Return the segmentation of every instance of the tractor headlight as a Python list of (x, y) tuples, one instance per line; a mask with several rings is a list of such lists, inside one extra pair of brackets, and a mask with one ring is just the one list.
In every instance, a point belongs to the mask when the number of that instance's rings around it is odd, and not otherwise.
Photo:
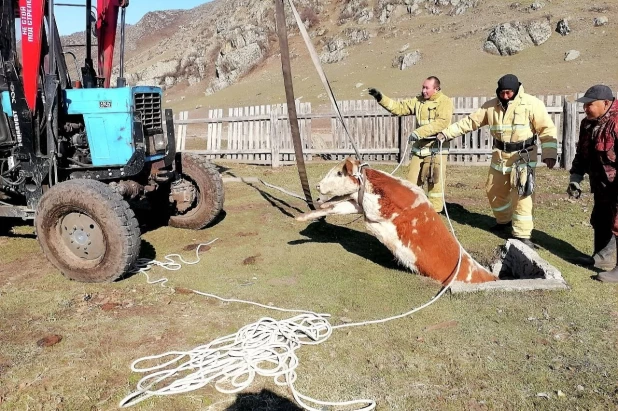
[(155, 150), (157, 151), (164, 150), (166, 147), (166, 141), (163, 133), (159, 134), (155, 134), (154, 136), (154, 140)]

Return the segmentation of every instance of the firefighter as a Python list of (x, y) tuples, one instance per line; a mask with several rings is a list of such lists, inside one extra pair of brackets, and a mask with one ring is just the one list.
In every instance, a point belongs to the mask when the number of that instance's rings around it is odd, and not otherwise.
[(398, 116), (415, 115), (419, 127), (414, 130), (408, 138), (411, 145), (411, 160), (407, 177), (412, 183), (421, 187), (427, 182), (428, 190), (428, 197), (435, 211), (442, 212), (444, 207), (442, 186), (445, 175), (449, 147), (448, 143), (444, 144), (441, 152), (435, 138), (429, 139), (443, 129), (450, 125), (453, 112), (453, 105), (451, 99), (441, 92), (440, 81), (436, 76), (430, 76), (423, 82), (421, 94), (413, 98), (397, 102), (386, 96), (376, 89), (371, 88), (367, 91), (376, 99), (379, 104), (391, 113)]
[(582, 265), (594, 266), (606, 270), (598, 275), (597, 279), (604, 282), (618, 282), (618, 270), (616, 256), (616, 237), (618, 233), (618, 191), (616, 175), (617, 171), (616, 147), (618, 136), (618, 105), (610, 88), (603, 85), (595, 85), (587, 90), (583, 97), (576, 101), (583, 103), (586, 116), (581, 122), (578, 142), (576, 152), (570, 172), (570, 181), (567, 191), (569, 195), (578, 198), (581, 194), (581, 188), (580, 184), (587, 172), (589, 176), (591, 189), (594, 197), (594, 202), (590, 222), (594, 231), (594, 253), (592, 257), (575, 258), (571, 260)]
[(497, 97), (488, 101), (478, 110), (439, 133), (437, 139), (446, 141), (488, 125), (493, 139), (493, 150), (486, 187), (486, 192), (497, 223), (490, 230), (498, 234), (507, 234), (512, 228), (512, 236), (531, 247), (537, 248), (530, 240), (533, 227), (533, 208), (535, 172), (539, 139), (542, 151), (542, 161), (551, 169), (556, 165), (557, 151), (556, 128), (542, 101), (531, 95), (525, 93), (523, 87), (515, 75), (507, 74), (499, 79), (496, 92)]

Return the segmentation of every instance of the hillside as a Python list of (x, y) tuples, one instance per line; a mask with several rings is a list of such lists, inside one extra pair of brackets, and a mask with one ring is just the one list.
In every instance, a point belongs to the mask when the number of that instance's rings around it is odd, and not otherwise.
[[(618, 36), (618, 5), (611, 1), (585, 2), (570, 0), (557, 0), (509, 2), (493, 0), (297, 0), (295, 4), (308, 27), (314, 45), (324, 60), (335, 60), (324, 68), (338, 99), (366, 98), (365, 88), (373, 86), (394, 97), (404, 97), (418, 92), (422, 80), (431, 74), (442, 79), (444, 92), (452, 96), (493, 95), (497, 78), (508, 72), (518, 75), (528, 91), (535, 94), (567, 94), (583, 90), (595, 83), (604, 83), (618, 90), (618, 73), (611, 69), (618, 56), (612, 43)], [(260, 0), (215, 0), (188, 11), (150, 12), (137, 24), (127, 27), (126, 71), (131, 84), (158, 84), (166, 88), (166, 104), (175, 110), (264, 104), (285, 101), (274, 21), (273, 2)], [(288, 15), (288, 28), (296, 97), (317, 104), (328, 104), (327, 99), (292, 18)], [(504, 23), (512, 23), (503, 30), (510, 39), (526, 28), (541, 26), (539, 46), (534, 34), (526, 48), (513, 55), (492, 55), (483, 49), (492, 29)], [(418, 50), (421, 58), (418, 63), (404, 70), (391, 66), (395, 57)], [(554, 30), (561, 19), (567, 19), (571, 32), (563, 37)], [(579, 57), (572, 61), (565, 61), (565, 53), (570, 50), (580, 51)]]

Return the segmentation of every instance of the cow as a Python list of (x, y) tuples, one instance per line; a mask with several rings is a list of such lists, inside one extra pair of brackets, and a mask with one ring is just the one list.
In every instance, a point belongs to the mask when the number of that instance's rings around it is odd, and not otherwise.
[(363, 166), (356, 160), (348, 158), (328, 172), (316, 187), (320, 195), (317, 202), (318, 209), (296, 216), (297, 221), (308, 221), (331, 215), (363, 214), (367, 229), (388, 248), (402, 265), (413, 271), (438, 281), (444, 285), (448, 284), (456, 273), (456, 269), (461, 255), (461, 261), (456, 280), (468, 283), (478, 283), (498, 280), (495, 276), (473, 259), (463, 248), (447, 228), (428, 200), (422, 188), (402, 179), (394, 177), (384, 172)]

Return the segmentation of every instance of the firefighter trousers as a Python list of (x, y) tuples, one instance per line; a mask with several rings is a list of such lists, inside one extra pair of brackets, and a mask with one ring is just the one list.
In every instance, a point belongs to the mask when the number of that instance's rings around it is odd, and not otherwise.
[[(534, 226), (533, 221), (533, 206), (535, 194), (528, 196), (520, 196), (512, 174), (513, 169), (516, 158), (512, 155), (497, 151), (493, 153), (492, 160), (486, 185), (486, 191), (490, 206), (498, 224), (507, 224), (512, 222), (513, 230), (513, 236), (516, 238), (529, 239)], [(535, 152), (530, 155), (529, 165), (536, 168), (536, 154)]]
[[(443, 183), (445, 185), (447, 154), (437, 154), (433, 156), (433, 174), (431, 171), (432, 155), (420, 156), (413, 154), (411, 158), (407, 178), (410, 182), (422, 188), (427, 182), (427, 196), (432, 206), (437, 213), (442, 212), (444, 207), (443, 196)], [(427, 181), (431, 173), (434, 181), (432, 182)]]

